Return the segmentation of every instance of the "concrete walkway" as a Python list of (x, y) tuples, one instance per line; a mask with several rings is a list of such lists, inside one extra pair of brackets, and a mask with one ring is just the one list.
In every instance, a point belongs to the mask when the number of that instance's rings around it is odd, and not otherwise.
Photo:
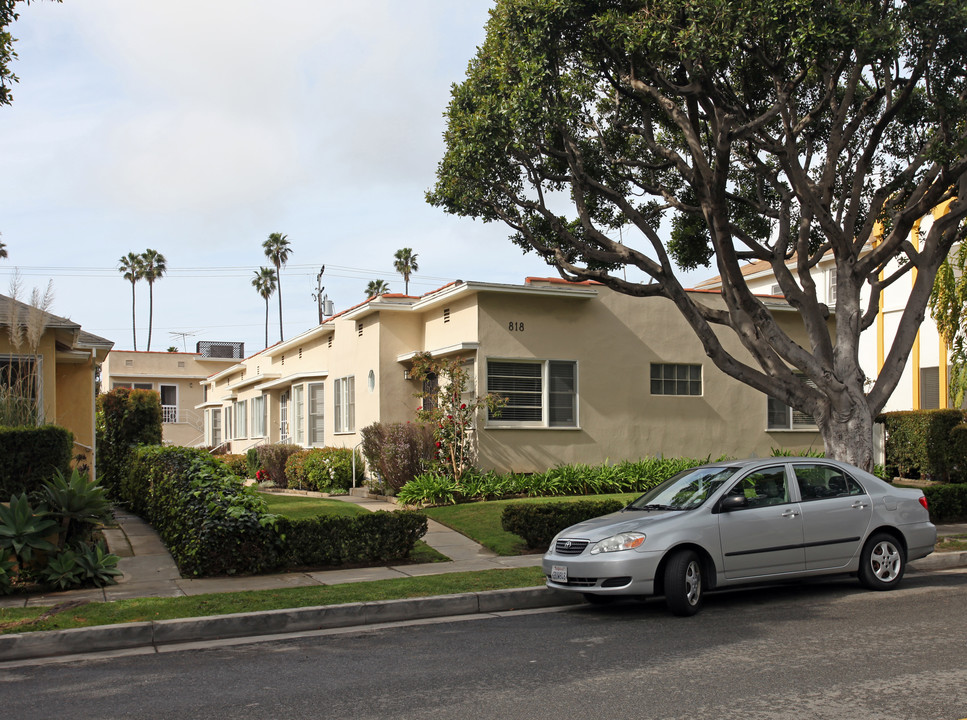
[[(116, 586), (39, 594), (0, 597), (0, 607), (43, 607), (73, 600), (106, 601), (140, 597), (170, 597), (250, 590), (265, 590), (292, 587), (319, 586), (489, 569), (540, 566), (541, 554), (506, 557), (499, 556), (462, 535), (432, 520), (428, 520), (428, 531), (422, 540), (452, 561), (446, 562), (304, 572), (291, 572), (268, 575), (190, 579), (182, 578), (170, 554), (153, 528), (138, 517), (120, 508), (115, 508), (117, 527), (104, 530), (109, 549), (121, 558), (117, 567), (123, 574)], [(393, 503), (367, 497), (337, 496), (333, 498), (358, 505), (370, 511), (397, 509)]]

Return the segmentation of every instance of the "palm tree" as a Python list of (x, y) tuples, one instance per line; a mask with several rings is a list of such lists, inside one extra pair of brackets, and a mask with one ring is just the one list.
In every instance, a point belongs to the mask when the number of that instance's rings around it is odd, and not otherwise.
[(368, 298), (378, 296), (389, 292), (389, 286), (385, 281), (381, 279), (373, 280), (368, 283), (365, 291)]
[(119, 272), (121, 272), (125, 280), (131, 281), (132, 287), (132, 322), (133, 350), (137, 350), (136, 338), (135, 305), (136, 304), (135, 287), (137, 281), (143, 278), (143, 263), (142, 256), (131, 252), (119, 259)]
[(8, 258), (8, 253), (4, 242), (0, 241), (0, 259), (4, 259)]
[(147, 345), (147, 350), (150, 351), (153, 321), (153, 284), (155, 280), (160, 278), (166, 271), (166, 260), (164, 256), (156, 251), (149, 248), (141, 255), (142, 267), (142, 277), (149, 283), (149, 329)]
[(413, 253), (411, 248), (402, 248), (395, 253), (395, 258), (394, 267), (403, 277), (405, 284), (405, 294), (408, 295), (408, 284), (411, 273), (419, 271), (417, 260), (418, 255)]
[(268, 267), (261, 267), (254, 272), (255, 276), (250, 283), (255, 287), (258, 293), (265, 301), (265, 347), (268, 348), (269, 298), (276, 289), (277, 283), (276, 269)]
[(284, 340), (283, 335), (282, 295), (281, 290), (281, 268), (285, 266), (289, 256), (292, 252), (289, 242), (286, 235), (276, 232), (269, 235), (267, 240), (263, 242), (262, 246), (266, 257), (271, 260), (275, 267), (276, 271), (276, 280), (278, 288), (279, 298), (280, 341)]

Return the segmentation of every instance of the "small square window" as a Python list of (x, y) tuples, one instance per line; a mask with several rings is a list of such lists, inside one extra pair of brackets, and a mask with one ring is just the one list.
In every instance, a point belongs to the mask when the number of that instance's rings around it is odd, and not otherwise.
[(652, 395), (691, 396), (702, 396), (702, 378), (701, 365), (693, 364), (677, 364), (651, 363), (650, 383)]

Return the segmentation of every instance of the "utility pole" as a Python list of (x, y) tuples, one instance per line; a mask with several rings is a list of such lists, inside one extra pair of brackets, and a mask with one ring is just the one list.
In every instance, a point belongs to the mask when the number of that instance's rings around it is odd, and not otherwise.
[(318, 321), (320, 325), (324, 322), (323, 309), (323, 292), (325, 288), (321, 284), (321, 279), (325, 270), (325, 265), (323, 265), (317, 275), (317, 287), (316, 292), (311, 295), (317, 301), (318, 315)]

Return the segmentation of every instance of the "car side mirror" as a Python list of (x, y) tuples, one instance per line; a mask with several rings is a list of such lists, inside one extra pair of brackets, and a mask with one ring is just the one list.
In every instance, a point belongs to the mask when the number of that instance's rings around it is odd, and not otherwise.
[(722, 498), (718, 505), (718, 510), (721, 512), (728, 512), (739, 509), (749, 507), (748, 499), (744, 495), (728, 495)]

